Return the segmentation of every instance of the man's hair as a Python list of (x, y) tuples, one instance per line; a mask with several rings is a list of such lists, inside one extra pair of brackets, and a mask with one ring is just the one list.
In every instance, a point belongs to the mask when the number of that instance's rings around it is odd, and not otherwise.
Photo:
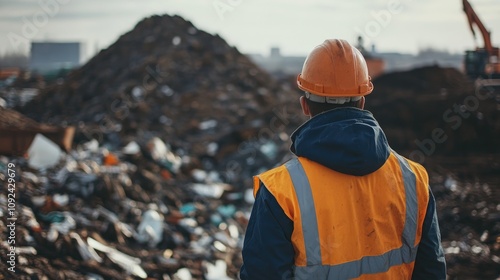
[(314, 116), (323, 112), (325, 112), (333, 109), (345, 107), (358, 107), (360, 100), (347, 102), (343, 104), (322, 103), (311, 101), (310, 99), (306, 98), (305, 98), (311, 114), (311, 116)]

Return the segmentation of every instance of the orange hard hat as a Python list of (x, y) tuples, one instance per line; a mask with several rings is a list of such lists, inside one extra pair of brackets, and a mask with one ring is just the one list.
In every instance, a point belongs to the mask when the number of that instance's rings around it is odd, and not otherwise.
[(337, 39), (326, 40), (312, 50), (306, 59), (302, 69), (302, 73), (297, 76), (297, 84), (300, 89), (313, 94), (326, 97), (345, 97), (362, 96), (370, 94), (373, 90), (373, 85), (369, 76), (366, 61), (360, 52), (346, 41)]

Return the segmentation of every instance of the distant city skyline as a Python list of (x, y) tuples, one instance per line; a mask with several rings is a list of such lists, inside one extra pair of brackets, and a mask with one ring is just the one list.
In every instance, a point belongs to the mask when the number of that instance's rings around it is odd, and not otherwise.
[[(367, 47), (375, 43), (379, 52), (417, 53), (421, 49), (431, 48), (457, 53), (476, 47), (460, 0), (423, 1), (403, 0), (372, 0), (335, 2), (327, 0), (311, 0), (307, 1), (291, 0), (192, 0), (188, 1), (176, 0), (109, 0), (105, 1), (89, 0), (85, 1), (69, 0), (22, 0), (16, 1), (0, 0), (0, 54), (11, 52), (29, 53), (29, 41), (81, 41), (86, 49), (84, 55), (87, 60), (98, 49), (105, 48), (117, 40), (119, 36), (130, 30), (143, 18), (155, 14), (177, 14), (190, 21), (198, 28), (213, 34), (218, 34), (243, 53), (256, 53), (268, 55), (271, 47), (279, 47), (283, 55), (304, 55), (327, 38), (344, 38), (355, 44), (357, 36), (363, 35)], [(499, 0), (469, 0), (486, 27), (491, 31), (493, 45), (500, 46), (500, 4)], [(477, 45), (482, 47), (483, 41), (478, 31)]]

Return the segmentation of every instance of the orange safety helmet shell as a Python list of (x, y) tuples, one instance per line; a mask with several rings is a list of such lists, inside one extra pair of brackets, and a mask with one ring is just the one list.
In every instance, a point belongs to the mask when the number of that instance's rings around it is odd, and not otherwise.
[(300, 89), (316, 95), (330, 97), (341, 97), (362, 96), (370, 94), (373, 90), (373, 85), (369, 76), (366, 61), (360, 52), (346, 41), (337, 39), (330, 39), (315, 47), (305, 60), (301, 73), (297, 78), (297, 84)]

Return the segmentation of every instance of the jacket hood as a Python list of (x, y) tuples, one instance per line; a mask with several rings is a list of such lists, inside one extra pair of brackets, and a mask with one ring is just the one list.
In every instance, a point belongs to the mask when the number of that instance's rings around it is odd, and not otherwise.
[(384, 133), (378, 123), (369, 111), (349, 107), (335, 109), (316, 115), (301, 126), (291, 136), (292, 142), (291, 151), (297, 156), (307, 158), (331, 169), (346, 174), (360, 176), (369, 174), (380, 168), (385, 163), (391, 151)]

